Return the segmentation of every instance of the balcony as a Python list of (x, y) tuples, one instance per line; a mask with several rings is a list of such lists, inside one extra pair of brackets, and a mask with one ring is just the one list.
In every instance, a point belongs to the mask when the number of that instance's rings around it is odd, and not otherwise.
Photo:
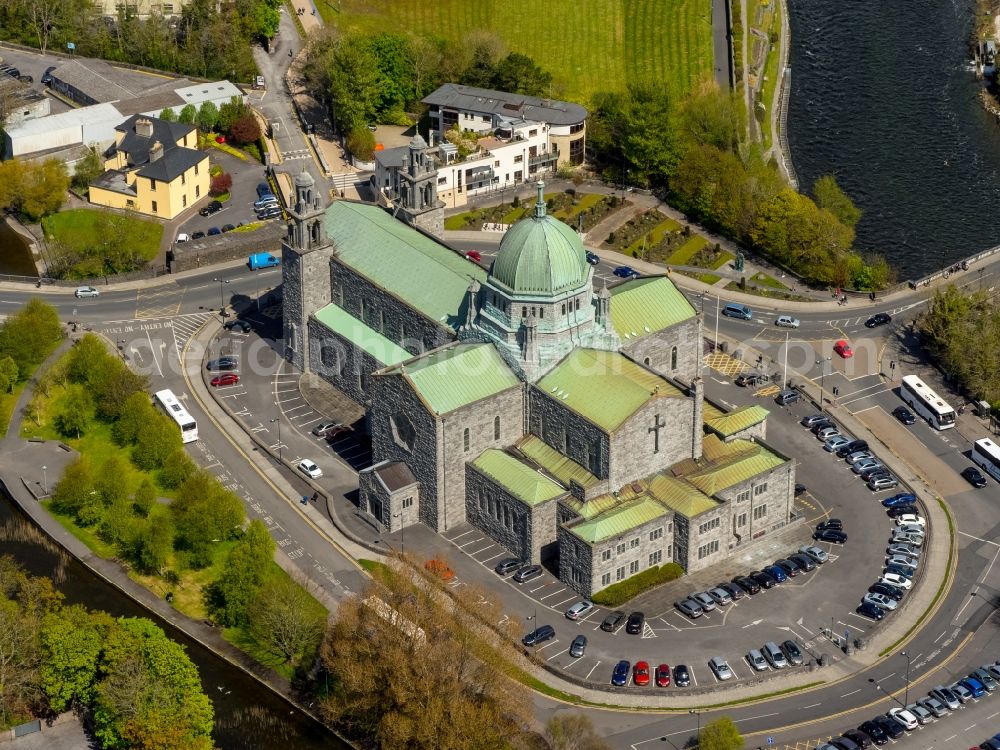
[(529, 167), (545, 167), (556, 164), (559, 156), (558, 152), (555, 151), (535, 156), (529, 158)]

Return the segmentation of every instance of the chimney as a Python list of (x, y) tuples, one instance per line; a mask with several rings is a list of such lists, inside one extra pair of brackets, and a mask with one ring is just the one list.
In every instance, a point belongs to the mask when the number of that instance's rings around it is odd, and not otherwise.
[(150, 163), (154, 162), (162, 157), (163, 153), (163, 149), (162, 145), (159, 141), (155, 141), (151, 146), (149, 152), (149, 161)]
[(135, 131), (137, 135), (145, 137), (151, 137), (153, 133), (153, 124), (151, 120), (142, 117), (135, 122)]
[(695, 377), (692, 382), (693, 397), (692, 400), (693, 414), (692, 437), (692, 447), (691, 445), (692, 458), (697, 461), (702, 458), (702, 441), (704, 429), (703, 418), (704, 384), (701, 377)]

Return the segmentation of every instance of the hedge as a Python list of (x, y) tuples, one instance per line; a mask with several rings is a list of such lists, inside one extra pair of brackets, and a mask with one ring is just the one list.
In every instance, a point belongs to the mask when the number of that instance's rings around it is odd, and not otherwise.
[(591, 597), (591, 601), (596, 604), (613, 607), (618, 606), (648, 590), (663, 583), (677, 579), (684, 574), (683, 568), (677, 563), (669, 563), (659, 567), (649, 568), (636, 575), (610, 586)]

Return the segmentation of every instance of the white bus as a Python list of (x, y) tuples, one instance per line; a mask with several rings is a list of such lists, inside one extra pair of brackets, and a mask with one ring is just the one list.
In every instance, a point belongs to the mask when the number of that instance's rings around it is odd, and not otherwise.
[(971, 455), (972, 460), (997, 481), (1000, 482), (1000, 446), (988, 438), (975, 440), (972, 450)]
[(913, 375), (907, 375), (902, 378), (900, 393), (903, 400), (913, 408), (918, 415), (927, 420), (930, 425), (939, 430), (949, 429), (955, 426), (956, 415), (954, 410), (918, 377)]
[(165, 389), (155, 393), (155, 400), (157, 404), (180, 428), (183, 443), (193, 442), (198, 440), (197, 424), (195, 420), (180, 403), (171, 390)]

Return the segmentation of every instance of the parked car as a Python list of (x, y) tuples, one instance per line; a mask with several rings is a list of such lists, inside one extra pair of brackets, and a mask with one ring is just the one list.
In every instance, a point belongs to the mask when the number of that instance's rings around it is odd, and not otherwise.
[(975, 467), (970, 466), (966, 468), (961, 472), (961, 476), (969, 482), (973, 487), (982, 488), (987, 485), (987, 481), (984, 475)]
[(789, 663), (796, 666), (803, 664), (803, 655), (801, 650), (798, 645), (792, 640), (786, 640), (780, 645), (785, 654)]
[(853, 357), (854, 353), (849, 343), (845, 340), (838, 340), (833, 347), (835, 353), (845, 359)]
[(898, 602), (894, 599), (883, 594), (875, 593), (866, 593), (863, 599), (864, 602), (873, 604), (889, 612), (894, 611), (898, 605)]
[(542, 566), (533, 564), (522, 567), (514, 574), (513, 579), (515, 582), (522, 583), (541, 576), (543, 572)]
[(887, 555), (902, 555), (912, 557), (919, 559), (921, 551), (919, 547), (905, 543), (893, 543), (888, 546), (886, 551)]
[(903, 725), (892, 717), (887, 715), (876, 716), (874, 721), (885, 731), (889, 738), (894, 740), (899, 738), (905, 733), (905, 729)]
[(847, 457), (855, 453), (862, 451), (868, 451), (869, 446), (865, 440), (853, 440), (853, 441), (839, 450), (836, 454), (840, 457)]
[(502, 576), (506, 576), (521, 567), (522, 563), (518, 558), (515, 557), (503, 558), (494, 568), (496, 573)]
[(868, 489), (874, 492), (883, 491), (896, 488), (899, 484), (898, 480), (893, 476), (880, 475), (870, 478), (867, 483)]
[(818, 434), (820, 430), (830, 427), (835, 427), (834, 423), (828, 418), (824, 418), (814, 422), (809, 428), (813, 434)]
[(616, 267), (613, 271), (614, 275), (619, 277), (628, 279), (637, 278), (640, 276), (639, 272), (632, 268), (626, 265)]
[(667, 687), (670, 685), (671, 677), (671, 671), (669, 666), (665, 663), (657, 666), (654, 673), (654, 678), (656, 686), (661, 687)]
[(919, 565), (919, 559), (905, 555), (891, 555), (886, 558), (886, 565), (908, 567), (906, 568), (916, 569)]
[(916, 418), (908, 408), (904, 406), (898, 406), (892, 412), (893, 416), (899, 421), (905, 425), (912, 425), (916, 423)]
[(755, 373), (745, 373), (737, 376), (734, 382), (737, 386), (744, 387), (755, 387), (764, 382), (764, 378), (762, 375)]
[(830, 740), (831, 745), (838, 750), (860, 750), (860, 747), (849, 738), (845, 736), (839, 736)]
[(628, 682), (631, 664), (626, 660), (620, 660), (614, 668), (611, 680), (611, 684), (615, 686), (625, 686)]
[(698, 603), (706, 613), (716, 608), (716, 603), (713, 597), (706, 592), (696, 592), (689, 597)]
[(703, 608), (694, 600), (690, 598), (689, 598), (675, 602), (675, 607), (683, 614), (691, 619), (695, 619), (701, 616), (704, 612)]
[(571, 620), (579, 620), (591, 611), (595, 606), (589, 601), (584, 600), (572, 605), (565, 613), (566, 617)]
[(749, 577), (757, 583), (762, 589), (770, 589), (777, 585), (777, 580), (767, 572), (763, 571), (753, 571)]
[(830, 438), (838, 436), (842, 436), (837, 427), (833, 426), (825, 427), (815, 433), (818, 439), (822, 442), (824, 442)]
[(56, 65), (47, 67), (40, 80), (43, 85), (51, 85), (53, 80), (52, 72), (56, 69)]
[(863, 601), (856, 610), (858, 614), (865, 616), (877, 621), (883, 619), (885, 615), (885, 610), (873, 603), (867, 601)]
[(838, 544), (845, 544), (848, 538), (844, 532), (832, 529), (822, 531), (818, 531), (813, 534), (813, 540), (822, 541)]
[(875, 469), (884, 468), (882, 462), (875, 458), (865, 458), (853, 463), (851, 467), (852, 472), (861, 475), (865, 472)]
[(621, 627), (626, 618), (626, 616), (624, 612), (616, 610), (608, 614), (602, 622), (601, 627), (602, 631), (614, 633)]
[(204, 217), (212, 215), (222, 210), (223, 204), (217, 200), (213, 200), (200, 210), (199, 214)]
[(799, 552), (810, 557), (818, 564), (824, 564), (829, 558), (828, 553), (824, 550), (814, 546), (808, 545), (799, 548)]
[(789, 559), (783, 558), (775, 561), (774, 566), (780, 568), (785, 573), (787, 577), (796, 577), (802, 571), (797, 564)]
[(226, 322), (223, 327), (225, 330), (236, 331), (242, 333), (249, 333), (252, 329), (251, 324), (244, 320), (237, 319)]
[(877, 313), (866, 320), (864, 324), (866, 328), (873, 328), (890, 323), (892, 319), (890, 315), (884, 312), (882, 313)]
[(918, 724), (923, 725), (929, 723), (933, 718), (932, 713), (918, 702), (914, 702), (906, 705), (906, 710), (913, 714), (917, 720)]
[(911, 579), (915, 572), (915, 569), (891, 564), (886, 564), (883, 569), (883, 574), (892, 573)]
[(776, 326), (790, 328), (800, 328), (800, 321), (792, 316), (786, 315), (781, 315), (776, 318), (775, 323)]
[(877, 745), (882, 745), (887, 743), (889, 738), (886, 730), (873, 720), (869, 720), (859, 725), (858, 730), (865, 733)]
[(775, 398), (776, 404), (784, 406), (796, 402), (802, 397), (798, 390), (791, 389), (784, 389)]
[(523, 645), (527, 647), (533, 647), (539, 644), (555, 637), (555, 629), (550, 625), (543, 625), (528, 633), (522, 640)]
[(314, 426), (311, 431), (311, 434), (318, 437), (325, 437), (329, 432), (338, 427), (341, 426), (339, 422), (329, 421), (321, 421)]
[(282, 209), (278, 206), (273, 206), (257, 212), (257, 219), (262, 221), (274, 218), (279, 218), (283, 214)]
[(630, 613), (626, 625), (626, 633), (636, 635), (641, 633), (644, 625), (644, 613), (637, 611)]
[(789, 665), (784, 653), (775, 642), (768, 642), (764, 644), (763, 653), (769, 664), (776, 669), (783, 669)]
[[(853, 465), (863, 461), (878, 460), (876, 456), (869, 450), (865, 449), (866, 450), (861, 450), (850, 453), (845, 457), (846, 463), (853, 467)], [(840, 449), (838, 449), (838, 456), (840, 452)], [(846, 448), (850, 446), (845, 446)]]
[(648, 662), (644, 661), (640, 661), (635, 664), (633, 671), (633, 681), (636, 686), (645, 686), (649, 684), (650, 678), (650, 670)]
[(237, 227), (229, 222), (221, 227), (221, 232), (226, 233), (232, 231)]
[(576, 636), (571, 643), (569, 650), (570, 657), (578, 658), (584, 656), (587, 644), (587, 637), (581, 634)]
[(963, 704), (973, 699), (973, 694), (971, 690), (960, 681), (959, 681), (948, 687), (948, 688), (959, 702)]
[(711, 589), (706, 592), (714, 601), (718, 606), (726, 606), (732, 602), (732, 598), (728, 592), (724, 588), (716, 587)]
[(895, 531), (907, 534), (915, 534), (921, 536), (925, 536), (925, 526), (912, 523), (905, 523), (896, 527)]
[(824, 414), (811, 414), (813, 415), (808, 415), (800, 420), (800, 424), (803, 426), (811, 429), (816, 424), (826, 421), (830, 421), (828, 416)]
[(210, 371), (230, 371), (238, 369), (238, 362), (234, 359), (224, 357), (217, 359), (208, 361), (206, 364), (206, 370)]
[(718, 680), (723, 681), (732, 679), (734, 675), (726, 659), (720, 656), (716, 656), (711, 658), (708, 663), (712, 671)]
[(919, 513), (919, 509), (914, 505), (902, 505), (893, 507), (887, 509), (887, 514), (889, 517), (894, 519), (907, 514), (915, 514)]
[(311, 479), (317, 479), (323, 476), (322, 470), (311, 460), (303, 457), (296, 465), (299, 471), (300, 471)]
[(746, 656), (748, 663), (757, 671), (766, 671), (768, 668), (768, 664), (762, 653), (757, 649), (751, 649)]
[(723, 582), (716, 587), (728, 593), (732, 600), (738, 600), (744, 597), (747, 592), (740, 586), (732, 582)]
[(267, 208), (279, 206), (279, 202), (276, 196), (272, 194), (265, 194), (252, 204), (256, 212)]
[(848, 438), (838, 434), (830, 437), (825, 441), (824, 448), (827, 451), (833, 453), (843, 446), (850, 442)]
[(933, 696), (929, 696), (919, 700), (917, 703), (927, 710), (936, 718), (940, 718), (947, 714), (950, 709), (942, 702)]
[(866, 750), (872, 745), (873, 741), (868, 734), (859, 729), (844, 731), (843, 737), (852, 741), (861, 750)]
[(906, 730), (911, 731), (916, 729), (918, 724), (916, 717), (909, 711), (902, 707), (896, 707), (889, 710), (888, 715), (904, 726)]
[(942, 685), (938, 685), (929, 692), (930, 696), (936, 699), (945, 705), (950, 710), (957, 710), (961, 702), (951, 689)]
[(86, 298), (97, 297), (101, 294), (99, 290), (91, 286), (83, 286), (76, 288), (74, 294), (76, 298)]
[(958, 683), (970, 693), (972, 697), (977, 699), (985, 695), (986, 691), (984, 686), (979, 680), (972, 677), (967, 677)]
[(884, 507), (890, 508), (902, 505), (911, 505), (916, 504), (917, 500), (916, 495), (908, 493), (901, 493), (882, 500), (881, 502)]
[(842, 519), (836, 518), (829, 518), (816, 525), (816, 531), (821, 531), (829, 529), (843, 530), (843, 523)]
[(902, 600), (906, 592), (902, 589), (882, 582), (877, 582), (868, 587), (868, 592), (876, 594), (884, 595), (893, 599), (898, 602)]
[(784, 583), (789, 577), (787, 573), (778, 565), (771, 565), (766, 567), (762, 570), (767, 574), (774, 578), (777, 583)]
[(600, 257), (596, 254), (590, 251), (587, 251), (586, 256), (587, 263), (591, 265), (598, 265), (600, 262)]
[(809, 556), (802, 553), (796, 553), (791, 555), (790, 555), (788, 559), (798, 565), (800, 569), (806, 572), (810, 572), (815, 569), (817, 563)]
[(676, 665), (673, 669), (673, 681), (676, 686), (681, 687), (688, 687), (691, 683), (690, 672), (686, 665)]
[(211, 227), (207, 232), (207, 236), (216, 236), (222, 233), (220, 227)]
[(981, 667), (974, 670), (969, 676), (978, 680), (988, 692), (992, 692), (997, 689), (998, 684), (997, 682), (987, 669)]
[(905, 514), (896, 518), (895, 522), (897, 526), (901, 527), (907, 525), (914, 525), (922, 527), (926, 527), (926, 520), (918, 514)]
[(256, 192), (259, 199), (266, 194), (274, 195), (269, 182), (261, 182), (256, 186)]
[(761, 589), (760, 584), (748, 576), (740, 576), (733, 577), (732, 582), (738, 586), (751, 596), (758, 594)]
[(204, 238), (206, 235), (204, 231), (196, 231), (190, 234), (190, 239), (192, 241)]
[(239, 383), (239, 376), (234, 373), (226, 373), (217, 376), (211, 379), (210, 384), (215, 387), (235, 385)]

